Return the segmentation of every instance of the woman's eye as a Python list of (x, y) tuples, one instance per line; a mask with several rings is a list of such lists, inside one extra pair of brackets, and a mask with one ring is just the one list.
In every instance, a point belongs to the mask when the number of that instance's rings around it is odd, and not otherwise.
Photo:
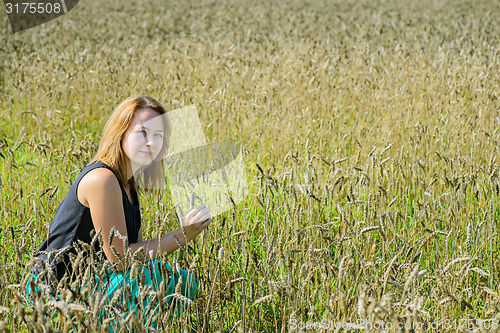
[(160, 138), (164, 137), (163, 136), (162, 134), (156, 134), (154, 135)]

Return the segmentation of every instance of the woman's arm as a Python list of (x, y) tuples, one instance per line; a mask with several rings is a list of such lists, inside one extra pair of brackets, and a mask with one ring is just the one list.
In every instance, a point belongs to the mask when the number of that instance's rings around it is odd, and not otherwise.
[[(89, 207), (95, 230), (101, 230), (101, 234), (103, 238), (103, 250), (108, 260), (118, 264), (117, 269), (122, 270), (124, 265), (117, 256), (112, 252), (109, 242), (109, 234), (114, 227), (122, 236), (128, 237), (123, 206), (123, 201), (121, 189), (117, 179), (112, 171), (104, 168), (99, 168), (91, 171), (82, 178), (78, 186), (77, 192), (78, 198), (82, 204)], [(154, 259), (162, 252), (170, 253), (179, 248), (174, 235), (184, 244), (199, 235), (211, 222), (210, 214), (207, 208), (203, 206), (199, 206), (189, 212), (185, 217), (186, 240), (180, 229), (178, 229), (162, 237), (145, 241), (142, 240), (142, 227), (139, 233), (139, 242), (128, 245), (133, 254), (142, 247), (148, 259)], [(115, 248), (121, 258), (125, 257), (124, 252), (123, 241), (118, 237), (114, 237), (111, 245)]]
[(180, 247), (176, 240), (175, 241), (174, 235), (180, 240), (184, 246), (186, 242), (184, 238), (180, 229), (178, 229), (161, 237), (144, 241), (140, 240), (136, 243), (128, 245), (131, 250), (133, 254), (142, 248), (148, 260), (158, 257), (159, 253), (165, 253), (169, 254), (175, 251)]
[(162, 237), (144, 241), (142, 241), (142, 226), (139, 236), (140, 237), (138, 242), (130, 245), (133, 254), (142, 247), (149, 260), (157, 257), (159, 253), (166, 253), (168, 254), (173, 252), (179, 248), (178, 240), (184, 245), (191, 240), (197, 237), (211, 222), (211, 217), (209, 211), (204, 205), (201, 205), (188, 212), (184, 218), (186, 236), (185, 238), (180, 228), (179, 228), (169, 233)]
[(143, 241), (142, 226), (141, 224), (139, 231), (138, 238), (138, 242), (142, 242)]
[(113, 227), (123, 236), (127, 236), (126, 224), (122, 199), (122, 193), (119, 185), (118, 180), (112, 171), (105, 168), (97, 168), (87, 173), (81, 180), (77, 189), (77, 195), (80, 202), (90, 209), (91, 217), (96, 231), (100, 230), (103, 240), (103, 250), (108, 260), (114, 263), (120, 263), (118, 269), (123, 269), (119, 259), (113, 252), (109, 246), (112, 245), (123, 259), (124, 255), (123, 241), (118, 237), (113, 238), (112, 244), (109, 244), (109, 236)]

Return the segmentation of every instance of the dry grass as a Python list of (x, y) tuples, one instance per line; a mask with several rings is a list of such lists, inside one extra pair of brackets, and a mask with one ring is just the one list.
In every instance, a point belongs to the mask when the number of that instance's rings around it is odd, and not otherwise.
[[(200, 297), (182, 317), (161, 323), (166, 330), (279, 332), (288, 330), (290, 321), (305, 322), (366, 320), (377, 322), (434, 324), (444, 320), (466, 320), (471, 330), (481, 330), (478, 319), (500, 319), (498, 222), (500, 218), (499, 144), (500, 140), (500, 27), (498, 2), (438, 1), (312, 1), (270, 2), (228, 1), (187, 3), (156, 1), (140, 2), (116, 1), (82, 2), (65, 17), (22, 33), (11, 34), (5, 17), (1, 28), (0, 161), (0, 268), (0, 329), (20, 331), (36, 325), (60, 331), (76, 323), (99, 329), (92, 302), (69, 297), (64, 314), (53, 321), (42, 316), (40, 311), (51, 312), (63, 303), (25, 304), (19, 286), (30, 254), (41, 243), (57, 207), (71, 183), (94, 154), (102, 128), (112, 109), (125, 97), (139, 93), (154, 96), (172, 110), (183, 105), (196, 105), (210, 141), (239, 142), (245, 147), (251, 193), (243, 204), (216, 219), (209, 231), (192, 245), (195, 253), (171, 255), (167, 260), (193, 270), (200, 287)], [(147, 194), (142, 201), (146, 235), (151, 237), (176, 228), (169, 203)], [(130, 323), (140, 323), (141, 318), (129, 317)]]

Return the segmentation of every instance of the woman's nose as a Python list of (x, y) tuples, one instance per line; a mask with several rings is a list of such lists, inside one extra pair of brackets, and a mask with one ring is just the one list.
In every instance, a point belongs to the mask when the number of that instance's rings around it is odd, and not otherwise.
[(149, 147), (153, 145), (154, 144), (153, 137), (152, 135), (149, 135), (145, 133), (143, 135), (144, 140), (145, 144), (145, 145)]
[(152, 136), (145, 136), (146, 144), (146, 146), (150, 147), (151, 146), (154, 144), (154, 141)]

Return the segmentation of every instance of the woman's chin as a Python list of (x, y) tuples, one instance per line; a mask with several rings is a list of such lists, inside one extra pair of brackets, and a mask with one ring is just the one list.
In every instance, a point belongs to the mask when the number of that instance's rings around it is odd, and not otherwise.
[(132, 164), (133, 168), (138, 169), (140, 169), (149, 166), (154, 163), (154, 159), (150, 158), (140, 158), (142, 159), (137, 159), (133, 161), (132, 160)]

